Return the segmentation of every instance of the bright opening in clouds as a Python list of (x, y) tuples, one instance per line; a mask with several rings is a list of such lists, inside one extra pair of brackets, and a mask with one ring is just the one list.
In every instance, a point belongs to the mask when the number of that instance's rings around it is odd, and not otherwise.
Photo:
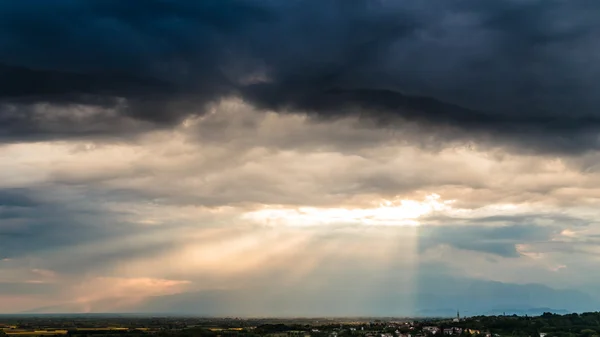
[(454, 315), (457, 308), (472, 314), (545, 308), (570, 311), (597, 310), (600, 300), (600, 51), (598, 45), (600, 1), (492, 0), (312, 1), (224, 0), (220, 1), (152, 0), (141, 5), (126, 1), (19, 0), (0, 3), (0, 312), (149, 312), (239, 316)]
[(351, 209), (337, 208), (328, 208), (322, 209), (311, 207), (301, 207), (293, 209), (279, 207), (275, 208), (269, 207), (245, 214), (244, 218), (269, 225), (314, 226), (333, 224), (346, 224), (386, 226), (415, 226), (419, 225), (418, 219), (422, 216), (449, 208), (451, 201), (439, 202), (440, 195), (433, 194), (427, 196), (424, 201), (406, 200), (385, 200), (368, 208)]

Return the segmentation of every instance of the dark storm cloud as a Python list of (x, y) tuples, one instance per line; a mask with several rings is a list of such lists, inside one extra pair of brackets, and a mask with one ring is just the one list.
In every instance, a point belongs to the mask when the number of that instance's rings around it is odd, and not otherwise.
[[(51, 2), (30, 0), (17, 3), (3, 2), (0, 6), (0, 48), (3, 52), (0, 69), (0, 97), (4, 104), (0, 106), (0, 121), (6, 130), (0, 130), (0, 136), (19, 138), (44, 133), (53, 133), (62, 136), (83, 133), (125, 133), (129, 130), (114, 127), (128, 117), (153, 122), (158, 126), (177, 122), (186, 114), (202, 111), (204, 103), (227, 94), (233, 87), (222, 72), (219, 64), (234, 45), (239, 42), (240, 31), (249, 21), (264, 20), (267, 14), (261, 8), (237, 1), (228, 1), (222, 5), (215, 1), (200, 2), (190, 1), (99, 1), (81, 2), (62, 0)], [(24, 105), (52, 103), (66, 110), (79, 108), (81, 104), (100, 107), (108, 110), (90, 117), (78, 115), (63, 117), (56, 123), (56, 112), (41, 111)], [(101, 126), (95, 129), (90, 123)]]
[[(1, 125), (0, 138), (24, 139), (42, 134), (66, 136), (90, 129), (97, 133), (125, 133), (139, 129), (113, 128), (124, 119), (144, 120), (158, 126), (169, 126), (188, 115), (202, 113), (206, 104), (234, 94), (261, 108), (305, 111), (323, 119), (354, 114), (383, 124), (408, 118), (433, 127), (448, 126), (466, 130), (465, 137), (500, 139), (536, 149), (574, 151), (597, 148), (600, 123), (598, 89), (600, 48), (593, 42), (600, 31), (600, 3), (593, 1), (526, 1), (512, 0), (472, 1), (293, 1), (243, 0), (211, 1), (42, 1), (30, 0), (0, 3), (0, 62), (5, 64), (0, 71)], [(56, 126), (47, 110), (26, 109), (22, 106), (44, 102), (72, 109), (74, 104), (101, 106), (111, 111), (94, 117), (68, 116), (69, 127)]]

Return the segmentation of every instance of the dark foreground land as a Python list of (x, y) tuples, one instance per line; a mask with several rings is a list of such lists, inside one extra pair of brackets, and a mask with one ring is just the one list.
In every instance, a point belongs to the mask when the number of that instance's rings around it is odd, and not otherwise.
[(600, 311), (591, 313), (560, 315), (547, 313), (540, 316), (477, 316), (464, 319), (432, 318), (427, 319), (345, 318), (328, 319), (324, 318), (268, 319), (214, 318), (120, 315), (42, 315), (34, 316), (0, 315), (0, 334), (4, 337), (25, 336), (112, 337), (256, 337), (260, 336), (275, 337), (430, 337), (434, 336), (493, 337), (600, 337)]

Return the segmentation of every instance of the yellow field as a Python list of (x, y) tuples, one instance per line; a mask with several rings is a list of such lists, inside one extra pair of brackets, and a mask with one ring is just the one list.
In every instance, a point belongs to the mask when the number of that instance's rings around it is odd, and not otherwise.
[[(8, 328), (1, 328), (0, 330), (7, 334), (5, 335), (12, 336), (26, 336), (30, 335), (32, 336), (47, 335), (45, 336), (54, 335), (64, 335), (68, 333), (68, 330), (63, 329), (53, 330), (38, 330), (34, 331), (20, 330), (15, 330)], [(104, 327), (102, 328), (77, 328), (76, 331), (124, 331), (129, 330), (129, 328), (119, 327)], [(149, 331), (149, 328), (135, 328), (136, 330), (145, 331)]]
[(5, 330), (4, 332), (9, 336), (14, 335), (24, 336), (28, 335), (32, 335), (36, 336), (41, 335), (58, 335), (58, 334), (62, 335), (67, 334), (67, 330), (58, 330), (48, 331), (44, 330), (36, 331), (9, 331)]
[(127, 330), (130, 328), (116, 327), (105, 327), (103, 328), (77, 328), (77, 331), (115, 331), (113, 330), (122, 331)]
[(225, 330), (232, 331), (240, 331), (244, 329), (245, 328), (226, 328), (228, 329), (220, 328), (209, 328), (208, 330), (215, 332), (222, 331), (227, 331)]

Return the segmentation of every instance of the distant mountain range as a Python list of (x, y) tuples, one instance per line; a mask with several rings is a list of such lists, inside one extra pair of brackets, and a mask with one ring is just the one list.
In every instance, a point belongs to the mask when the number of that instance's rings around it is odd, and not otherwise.
[[(538, 316), (548, 312), (556, 314), (567, 314), (573, 312), (563, 309), (556, 309), (544, 307), (537, 308), (498, 308), (485, 312), (476, 312), (472, 313), (468, 312), (466, 316), (463, 311), (462, 317), (478, 315), (484, 315), (489, 316), (493, 315), (497, 316), (504, 315), (511, 316), (509, 315), (528, 316)], [(443, 309), (421, 310), (415, 315), (422, 317), (455, 317), (457, 312), (456, 309), (448, 308)]]
[(418, 314), (433, 315), (455, 316), (457, 310), (468, 316), (483, 314), (489, 315), (496, 314), (538, 315), (544, 312), (565, 313), (597, 310), (600, 304), (597, 299), (582, 291), (555, 289), (539, 284), (514, 284), (490, 281), (458, 279), (445, 279), (441, 281), (431, 279), (423, 282), (416, 301)]
[[(562, 314), (571, 312), (594, 311), (600, 307), (600, 302), (588, 294), (575, 290), (560, 290), (537, 284), (513, 284), (480, 280), (447, 278), (443, 279), (430, 278), (420, 282), (418, 288), (411, 292), (391, 291), (384, 289), (371, 289), (360, 298), (353, 289), (347, 289), (331, 284), (329, 290), (319, 288), (319, 293), (306, 289), (290, 289), (274, 292), (267, 289), (219, 290), (183, 293), (173, 295), (150, 297), (134, 305), (128, 304), (118, 305), (120, 299), (107, 299), (85, 305), (92, 312), (148, 313), (187, 314), (203, 316), (311, 316), (420, 316), (453, 317), (459, 309), (462, 316), (514, 314), (521, 315), (539, 315), (545, 312), (550, 312)], [(81, 305), (66, 304), (29, 310), (26, 313), (63, 313), (84, 311)]]

